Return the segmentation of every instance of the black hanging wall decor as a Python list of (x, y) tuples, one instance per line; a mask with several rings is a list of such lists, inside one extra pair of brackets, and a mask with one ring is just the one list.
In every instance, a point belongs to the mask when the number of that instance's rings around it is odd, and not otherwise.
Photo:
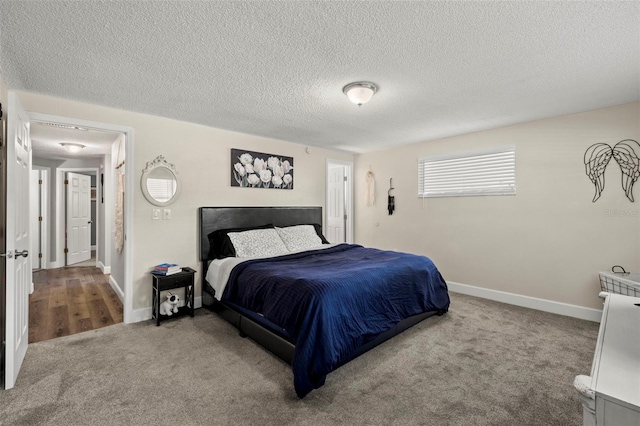
[(584, 155), (585, 172), (595, 186), (595, 194), (592, 202), (597, 201), (600, 197), (605, 185), (605, 179), (604, 172), (612, 157), (616, 161), (620, 168), (622, 173), (622, 187), (627, 198), (634, 203), (633, 192), (633, 185), (640, 177), (640, 145), (637, 141), (630, 139), (626, 139), (617, 143), (613, 148), (605, 143), (596, 143), (587, 148)]
[(388, 209), (389, 215), (392, 215), (394, 210), (395, 210), (395, 197), (391, 195), (391, 191), (395, 189), (392, 186), (392, 178), (390, 178), (390, 188), (388, 191)]

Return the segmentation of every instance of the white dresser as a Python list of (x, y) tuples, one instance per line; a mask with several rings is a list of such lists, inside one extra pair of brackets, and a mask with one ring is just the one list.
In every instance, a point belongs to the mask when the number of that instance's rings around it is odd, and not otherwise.
[(583, 425), (588, 426), (640, 426), (640, 298), (608, 293), (600, 293), (606, 295), (596, 348), (590, 376), (577, 376), (573, 384), (580, 393), (583, 410)]

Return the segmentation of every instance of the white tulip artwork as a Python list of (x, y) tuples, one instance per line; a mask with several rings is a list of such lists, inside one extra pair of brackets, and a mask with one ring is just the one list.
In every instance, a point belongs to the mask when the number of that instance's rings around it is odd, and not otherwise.
[(293, 157), (269, 154), (236, 149), (231, 149), (231, 186), (239, 187), (260, 188), (285, 189), (293, 189)]

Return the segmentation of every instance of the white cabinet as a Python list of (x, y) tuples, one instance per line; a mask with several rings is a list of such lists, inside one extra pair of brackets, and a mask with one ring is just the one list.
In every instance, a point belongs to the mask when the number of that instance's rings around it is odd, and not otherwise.
[(590, 376), (577, 376), (573, 384), (581, 395), (585, 426), (640, 426), (640, 298), (606, 293), (606, 296), (592, 368)]

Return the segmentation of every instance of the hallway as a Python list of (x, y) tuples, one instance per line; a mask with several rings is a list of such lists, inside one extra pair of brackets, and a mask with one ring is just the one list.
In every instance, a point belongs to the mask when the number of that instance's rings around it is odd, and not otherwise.
[(112, 325), (123, 321), (123, 306), (119, 298), (108, 283), (108, 275), (104, 275), (98, 268), (70, 266), (62, 268), (34, 271), (33, 276), (35, 291), (29, 297), (29, 343), (46, 340)]

